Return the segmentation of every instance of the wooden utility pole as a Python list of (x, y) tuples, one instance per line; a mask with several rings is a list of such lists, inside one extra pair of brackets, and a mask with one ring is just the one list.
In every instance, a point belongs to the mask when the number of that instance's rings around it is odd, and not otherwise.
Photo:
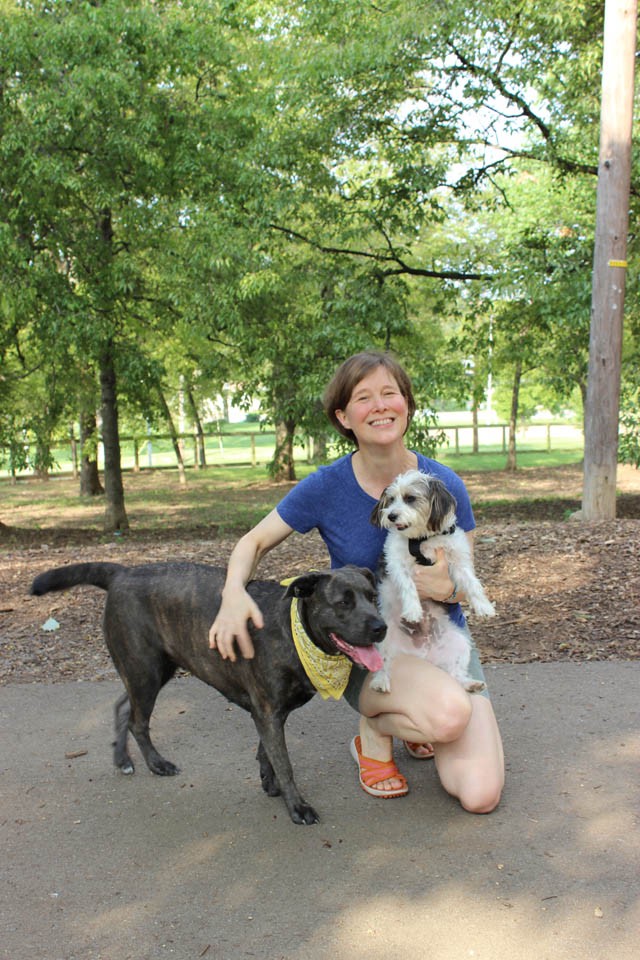
[(594, 260), (593, 265), (591, 325), (587, 395), (585, 414), (585, 444), (582, 513), (585, 520), (610, 519), (615, 517), (620, 381), (629, 207), (634, 79), (634, 63), (636, 43), (637, 0), (606, 0), (605, 13), (599, 162)]

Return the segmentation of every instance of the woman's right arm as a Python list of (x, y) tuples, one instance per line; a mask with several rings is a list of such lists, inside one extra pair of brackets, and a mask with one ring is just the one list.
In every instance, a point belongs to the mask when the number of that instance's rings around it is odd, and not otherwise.
[(258, 629), (263, 627), (264, 623), (261, 611), (246, 589), (246, 585), (252, 577), (261, 559), (267, 552), (287, 538), (294, 530), (283, 521), (275, 509), (238, 541), (230, 556), (220, 609), (209, 631), (209, 646), (217, 650), (224, 659), (236, 660), (235, 641), (244, 658), (253, 658), (254, 650), (248, 628), (249, 619)]

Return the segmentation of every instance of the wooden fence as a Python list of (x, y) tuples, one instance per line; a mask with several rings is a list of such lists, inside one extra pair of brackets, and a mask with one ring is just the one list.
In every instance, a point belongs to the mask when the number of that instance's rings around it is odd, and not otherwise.
[[(222, 430), (204, 434), (206, 464), (210, 466), (256, 465), (271, 461), (275, 446), (275, 432), (266, 430)], [(177, 464), (170, 434), (157, 433), (140, 437), (128, 435), (120, 437), (123, 468), (137, 471), (142, 469), (172, 467)], [(443, 425), (437, 429), (447, 437), (447, 449), (455, 454), (474, 452), (474, 429), (477, 430), (477, 454), (507, 452), (509, 426), (505, 423), (479, 424), (475, 429), (471, 423)], [(581, 448), (583, 441), (582, 431), (576, 427), (561, 421), (523, 425), (517, 432), (517, 446), (519, 450), (541, 452), (555, 450), (571, 450)], [(54, 448), (55, 466), (51, 473), (76, 472), (78, 468), (79, 446), (77, 438), (71, 437)], [(178, 435), (185, 466), (192, 468), (200, 466), (199, 439), (192, 432)], [(310, 439), (304, 447), (296, 446), (295, 453), (296, 460), (311, 462), (313, 455), (313, 445)], [(4, 463), (0, 463), (0, 474), (8, 474), (8, 458), (5, 453)], [(99, 467), (103, 465), (102, 447), (100, 443), (98, 454)], [(28, 475), (32, 472), (28, 469), (18, 473)]]

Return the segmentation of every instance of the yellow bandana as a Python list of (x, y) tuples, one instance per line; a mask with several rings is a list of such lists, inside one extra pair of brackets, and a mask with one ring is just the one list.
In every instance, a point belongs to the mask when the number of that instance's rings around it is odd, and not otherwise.
[(299, 658), (308, 677), (323, 699), (333, 698), (337, 700), (341, 698), (347, 686), (353, 663), (343, 654), (330, 655), (319, 649), (308, 636), (301, 621), (298, 609), (298, 598), (292, 598), (290, 615), (292, 634)]

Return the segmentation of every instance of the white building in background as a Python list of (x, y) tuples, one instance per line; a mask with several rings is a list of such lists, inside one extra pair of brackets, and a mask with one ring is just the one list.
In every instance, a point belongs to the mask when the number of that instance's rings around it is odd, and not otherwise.
[(250, 406), (246, 408), (235, 405), (232, 399), (235, 390), (234, 385), (225, 384), (222, 393), (211, 399), (204, 401), (203, 406), (203, 420), (208, 421), (226, 421), (230, 423), (244, 423), (249, 413), (260, 413), (260, 404), (259, 399), (252, 399)]

